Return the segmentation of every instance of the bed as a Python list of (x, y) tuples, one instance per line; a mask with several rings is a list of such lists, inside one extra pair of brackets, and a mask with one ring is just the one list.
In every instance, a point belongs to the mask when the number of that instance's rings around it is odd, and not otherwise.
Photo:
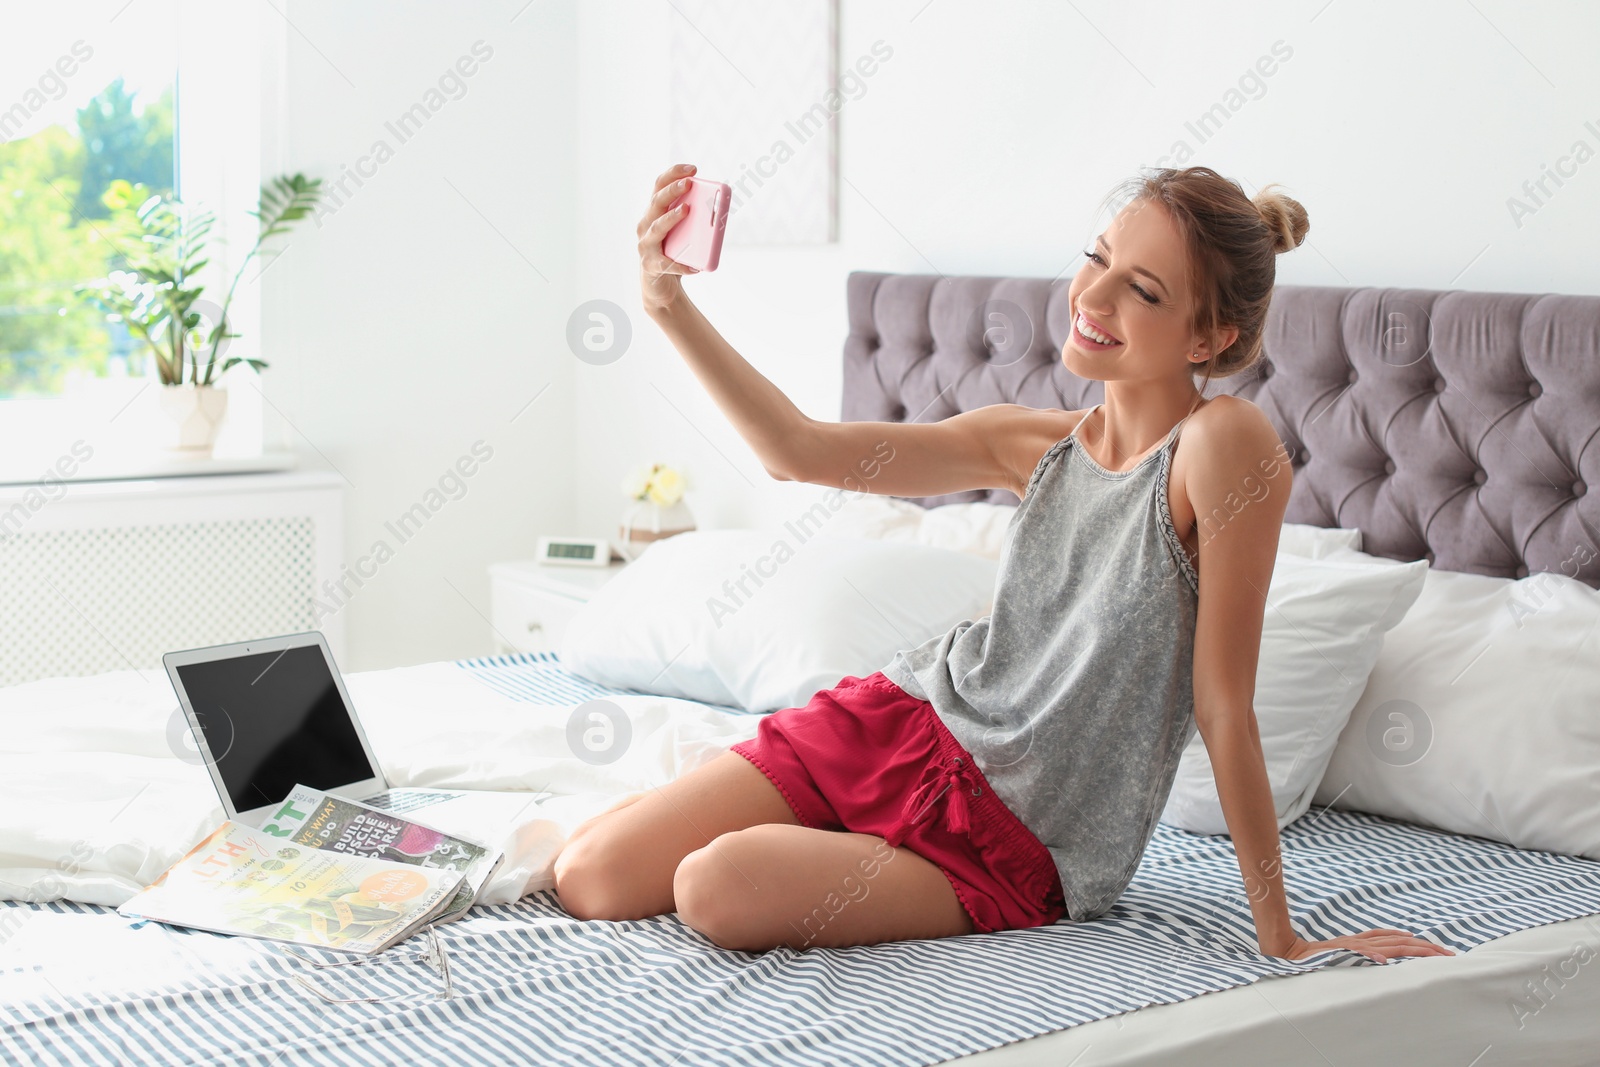
[[(339, 958), (123, 919), (110, 908), (161, 871), (218, 818), (206, 773), (167, 744), (174, 702), (159, 670), (49, 680), (0, 691), (0, 895), (0, 1049), (13, 1062), (363, 1063), (403, 1058), (413, 1062), (1055, 1064), (1594, 1063), (1600, 1046), (1600, 860), (1549, 847), (1526, 847), (1512, 811), (1497, 812), (1517, 844), (1325, 802), (1284, 829), (1287, 880), (1296, 917), (1320, 937), (1377, 924), (1420, 929), (1460, 954), (1377, 965), (1347, 952), (1288, 962), (1257, 953), (1227, 839), (1160, 825), (1130, 890), (1102, 922), (870, 948), (753, 954), (721, 952), (671, 916), (635, 923), (579, 923), (563, 916), (549, 891), (549, 862), (576, 821), (691, 769), (752, 732), (759, 717), (738, 706), (599, 682), (551, 655), (519, 655), (350, 675), (350, 687), (389, 779), (400, 784), (549, 791), (504, 843), (510, 859), (470, 918), (438, 929), (451, 959), (452, 996), (441, 999), (442, 978), (404, 944), (369, 965), (326, 966)], [(1289, 522), (1360, 531), (1366, 554), (1494, 580), (1560, 572), (1591, 593), (1600, 586), (1600, 561), (1571, 547), (1600, 543), (1600, 502), (1585, 491), (1600, 478), (1600, 297), (1279, 287), (1259, 370), (1212, 386), (1257, 402), (1277, 426), (1295, 465)], [(929, 421), (992, 402), (1080, 408), (1101, 398), (1061, 366), (1066, 280), (851, 274), (842, 417)], [(603, 765), (572, 759), (565, 733), (573, 706), (601, 698), (625, 709), (634, 734), (624, 758)], [(1015, 505), (1000, 491), (895, 502), (933, 517), (957, 505)]]

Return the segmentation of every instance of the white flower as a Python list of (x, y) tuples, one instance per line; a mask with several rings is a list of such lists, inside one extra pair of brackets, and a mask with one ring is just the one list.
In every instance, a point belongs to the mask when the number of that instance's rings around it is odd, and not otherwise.
[(639, 500), (644, 499), (649, 487), (650, 479), (650, 467), (641, 467), (624, 478), (621, 484), (622, 492), (631, 499)]

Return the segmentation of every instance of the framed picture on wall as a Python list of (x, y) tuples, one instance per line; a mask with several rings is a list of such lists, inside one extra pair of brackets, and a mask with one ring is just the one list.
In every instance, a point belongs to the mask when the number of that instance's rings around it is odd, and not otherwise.
[(699, 175), (727, 182), (733, 190), (726, 240), (729, 244), (765, 245), (830, 243), (837, 240), (838, 162), (838, 111), (846, 99), (837, 91), (838, 0), (675, 0), (671, 17), (671, 146), (674, 160), (696, 163)]

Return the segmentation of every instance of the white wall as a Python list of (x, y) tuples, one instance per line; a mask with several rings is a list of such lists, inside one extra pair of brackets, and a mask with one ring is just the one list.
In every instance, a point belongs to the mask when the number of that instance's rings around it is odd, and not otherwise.
[[(352, 481), (348, 547), (353, 561), (478, 438), (495, 448), (494, 459), (351, 599), (347, 615), (355, 670), (485, 652), (488, 628), (449, 583), (487, 613), (486, 563), (529, 554), (539, 533), (614, 536), (626, 470), (657, 458), (681, 464), (693, 485), (687, 499), (704, 526), (773, 525), (817, 495), (816, 487), (774, 483), (639, 307), (634, 228), (655, 175), (671, 163), (663, 69), (674, 11), (667, 0), (512, 0), (443, 4), (279, 3), (296, 28), (286, 31), (285, 165), (324, 174), (354, 163), (475, 39), (487, 40), (495, 55), (370, 182), (266, 276), (267, 386), (280, 439), (320, 466), (319, 452)], [(1053, 276), (1076, 268), (1099, 201), (1116, 182), (1159, 162), (1206, 163), (1254, 188), (1279, 181), (1310, 210), (1308, 245), (1279, 261), (1284, 283), (1600, 293), (1600, 161), (1588, 160), (1518, 227), (1506, 203), (1581, 140), (1600, 150), (1600, 11), (1588, 4), (1239, 0), (1201, 4), (944, 0), (842, 1), (840, 63), (849, 65), (881, 39), (894, 53), (841, 110), (841, 241), (829, 246), (727, 249), (718, 272), (690, 280), (689, 291), (731, 342), (814, 418), (838, 418), (846, 274), (853, 269)], [(617, 302), (632, 316), (633, 344), (620, 361), (596, 367), (573, 358), (563, 339), (569, 313), (597, 297)], [(1276, 42), (1290, 53), (1203, 144), (1184, 126), (1220, 101)], [(547, 382), (550, 389), (512, 425), (509, 418)], [(1194, 155), (1170, 158), (1181, 139)]]
[[(1578, 0), (1529, 6), (1494, 0), (1382, 3), (1375, 0), (1230, 0), (1210, 3), (916, 0), (876, 3), (842, 0), (840, 61), (848, 65), (881, 38), (894, 54), (841, 111), (841, 240), (834, 246), (726, 249), (719, 271), (687, 281), (689, 293), (738, 349), (814, 418), (838, 418), (846, 274), (854, 269), (1051, 276), (1077, 268), (1097, 204), (1115, 183), (1149, 165), (1206, 164), (1254, 189), (1278, 181), (1309, 210), (1308, 244), (1279, 261), (1283, 283), (1600, 293), (1600, 159), (1590, 159), (1519, 228), (1505, 203), (1580, 140), (1600, 151), (1600, 8)], [(607, 368), (581, 368), (577, 380), (578, 529), (599, 536), (615, 523), (617, 472), (657, 453), (681, 458), (699, 489), (688, 498), (705, 525), (766, 525), (772, 500), (794, 501), (814, 487), (764, 484), (759, 463), (653, 325), (638, 312), (634, 227), (655, 174), (671, 164), (660, 65), (674, 12), (664, 0), (586, 0), (579, 15), (578, 292), (611, 298), (636, 314), (633, 347)], [(1203, 144), (1184, 127), (1214, 105), (1280, 40), (1288, 56)], [(1181, 162), (1165, 158), (1182, 139), (1194, 154)], [(698, 424), (692, 429), (662, 394)]]
[[(263, 275), (269, 433), (312, 466), (332, 466), (348, 479), (347, 556), (353, 566), (381, 540), (393, 552), (343, 604), (350, 647), (348, 669), (366, 669), (486, 653), (489, 644), (487, 565), (493, 560), (531, 556), (537, 534), (567, 524), (575, 481), (566, 467), (573, 453), (572, 360), (560, 340), (572, 297), (575, 112), (575, 23), (571, 2), (504, 3), (278, 2), (287, 19), (281, 159), (284, 168), (336, 178), (384, 140), (393, 151), (335, 210), (291, 237), (284, 257)], [(404, 142), (386, 127), (414, 104), (480, 39), (493, 54), (468, 78), (459, 100), (442, 93), (435, 113)], [(459, 500), (438, 492), (438, 482), (479, 440), (493, 455), (467, 479)], [(438, 507), (405, 541), (384, 525), (419, 503)]]

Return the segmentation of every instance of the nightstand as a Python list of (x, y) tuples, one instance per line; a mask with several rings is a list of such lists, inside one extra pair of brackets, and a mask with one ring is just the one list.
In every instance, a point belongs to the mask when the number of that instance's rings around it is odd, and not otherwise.
[(501, 562), (490, 565), (492, 638), (499, 653), (555, 651), (568, 623), (581, 607), (626, 566), (626, 562), (616, 562), (604, 567), (546, 564), (531, 560)]

